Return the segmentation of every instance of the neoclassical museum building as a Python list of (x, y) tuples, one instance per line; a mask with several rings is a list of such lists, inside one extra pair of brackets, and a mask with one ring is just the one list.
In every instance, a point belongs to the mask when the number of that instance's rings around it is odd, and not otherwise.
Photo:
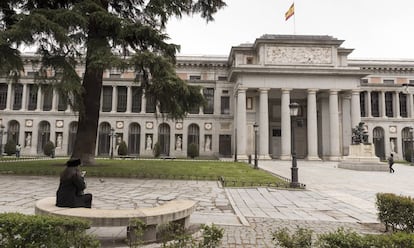
[[(197, 145), (201, 157), (234, 157), (236, 152), (239, 159), (245, 159), (257, 149), (260, 159), (290, 160), (292, 136), (299, 158), (311, 160), (330, 160), (337, 161), (348, 155), (353, 130), (362, 120), (369, 135), (369, 142), (375, 144), (375, 155), (383, 159), (393, 152), (397, 159), (402, 159), (412, 150), (414, 117), (414, 104), (413, 99), (414, 87), (414, 60), (387, 60), (347, 59), (354, 49), (341, 47), (343, 40), (328, 36), (279, 35), (264, 35), (251, 43), (232, 47), (228, 56), (177, 56), (176, 73), (190, 84), (200, 85), (207, 102), (206, 106), (192, 110), (184, 120), (167, 120), (155, 115), (158, 110), (154, 101), (138, 93), (134, 71), (105, 71), (96, 152), (96, 156), (108, 156), (113, 148), (122, 140), (127, 143), (129, 157), (151, 157), (154, 144), (159, 142), (163, 156), (186, 157), (189, 144), (193, 143)], [(51, 87), (39, 87), (34, 81), (37, 68), (28, 62), (36, 57), (25, 55), (27, 66), (18, 83), (10, 83), (4, 78), (0, 79), (0, 101), (1, 145), (11, 140), (21, 144), (23, 156), (41, 155), (46, 142), (51, 141), (56, 145), (56, 156), (69, 156), (73, 149), (78, 117)], [(294, 101), (300, 105), (299, 117), (291, 118), (288, 105)], [(81, 77), (85, 68), (78, 68), (78, 72)], [(259, 125), (255, 132), (254, 124)]]

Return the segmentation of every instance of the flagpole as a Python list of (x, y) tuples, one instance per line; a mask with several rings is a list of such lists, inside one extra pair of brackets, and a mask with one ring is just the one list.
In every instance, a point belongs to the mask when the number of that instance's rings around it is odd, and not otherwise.
[[(296, 35), (296, 18), (295, 17), (296, 16), (296, 13), (293, 15), (293, 18), (294, 19), (293, 22), (294, 22), (294, 35)], [(296, 11), (295, 11), (296, 12)]]

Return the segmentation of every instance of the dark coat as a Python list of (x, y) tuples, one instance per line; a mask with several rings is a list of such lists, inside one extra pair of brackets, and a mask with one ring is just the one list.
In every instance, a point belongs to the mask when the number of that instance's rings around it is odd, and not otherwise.
[(91, 208), (92, 194), (84, 194), (83, 191), (86, 187), (86, 184), (83, 177), (80, 174), (78, 167), (67, 167), (61, 174), (59, 187), (56, 194), (56, 206), (61, 207), (84, 207)]

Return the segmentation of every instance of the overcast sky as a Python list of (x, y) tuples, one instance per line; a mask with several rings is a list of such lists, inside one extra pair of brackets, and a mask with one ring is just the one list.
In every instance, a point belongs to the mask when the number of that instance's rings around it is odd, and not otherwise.
[[(236, 46), (242, 43), (253, 43), (255, 39), (264, 34), (294, 34), (294, 22), (297, 35), (329, 35), (345, 41), (342, 47), (355, 49), (350, 58), (363, 58), (414, 59), (414, 0), (408, 0), (276, 0), (226, 0), (227, 6), (216, 14), (214, 22), (207, 23), (197, 16), (183, 18), (178, 20), (174, 19), (168, 23), (167, 32), (171, 38), (170, 42), (181, 45), (181, 55), (228, 55), (232, 46)], [(284, 14), (295, 1), (295, 15), (285, 22)]]

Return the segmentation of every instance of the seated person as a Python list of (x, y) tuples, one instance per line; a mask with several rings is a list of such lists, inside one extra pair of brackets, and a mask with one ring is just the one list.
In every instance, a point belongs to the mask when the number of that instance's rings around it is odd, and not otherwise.
[(80, 159), (73, 160), (66, 161), (66, 166), (65, 170), (61, 173), (60, 178), (60, 182), (59, 187), (56, 194), (56, 206), (61, 207), (71, 207), (73, 208), (78, 207), (82, 207), (91, 208), (92, 194), (84, 194), (83, 192), (86, 187), (86, 184), (84, 178), (84, 174), (81, 173), (78, 167), (81, 163)]

